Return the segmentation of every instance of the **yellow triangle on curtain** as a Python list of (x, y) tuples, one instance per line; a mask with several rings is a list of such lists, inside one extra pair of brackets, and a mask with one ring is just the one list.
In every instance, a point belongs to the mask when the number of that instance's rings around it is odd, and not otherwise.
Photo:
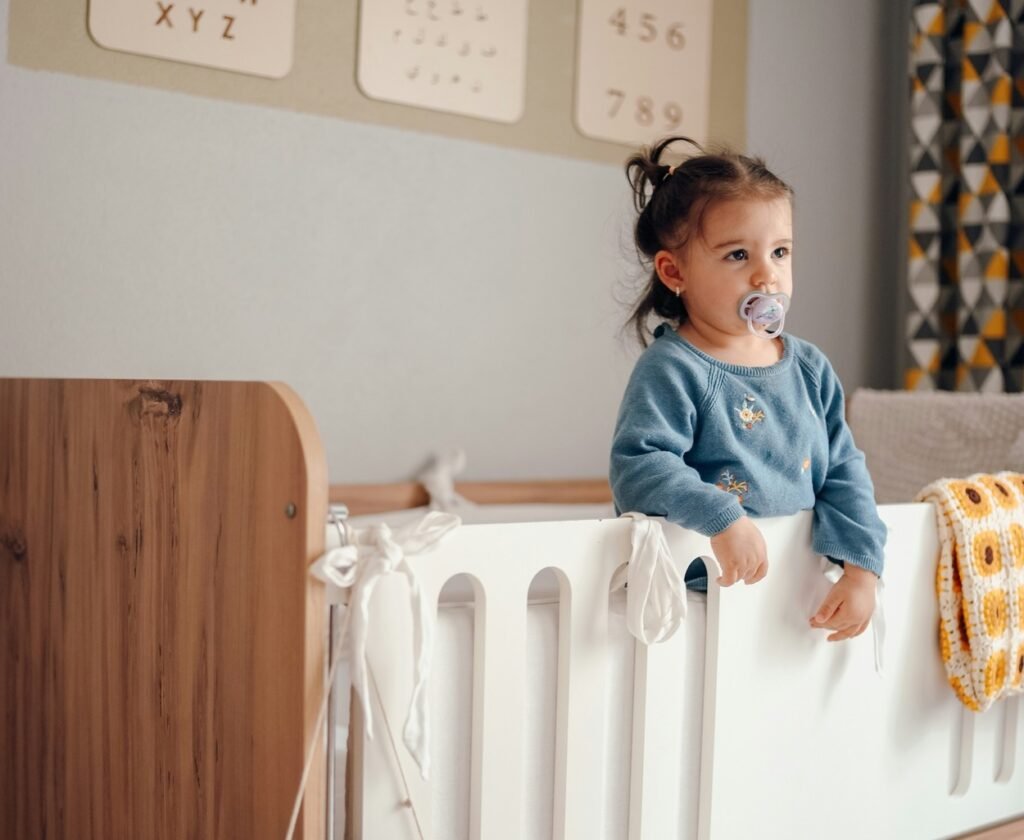
[[(969, 59), (965, 58), (961, 63), (962, 75), (963, 82), (976, 82), (980, 81), (976, 71), (972, 63)], [(965, 34), (964, 42), (966, 46), (969, 42)]]
[(973, 249), (962, 228), (957, 230), (958, 244), (958, 250), (960, 253), (971, 252)]
[(1000, 3), (998, 2), (992, 2), (990, 7), (989, 14), (986, 20), (986, 24), (990, 25), (996, 23), (1004, 18), (1005, 14)]
[(988, 155), (988, 159), (990, 163), (997, 164), (1009, 163), (1010, 159), (1010, 144), (1008, 134), (999, 132), (996, 136)]
[(933, 20), (926, 33), (931, 36), (943, 36), (945, 32), (945, 20), (944, 9), (940, 8)]
[[(964, 25), (963, 43), (965, 47), (969, 47), (983, 26), (983, 24), (973, 21), (967, 21)], [(964, 78), (967, 79), (968, 68), (971, 67), (969, 60), (965, 58), (963, 62)], [(970, 73), (974, 73), (972, 67)], [(977, 79), (976, 74), (972, 78)]]
[(904, 390), (916, 390), (918, 384), (924, 375), (924, 371), (918, 368), (908, 369), (905, 373), (904, 386)]
[[(990, 368), (997, 367), (998, 364), (985, 343), (986, 342), (980, 341), (977, 346), (975, 353), (971, 361), (971, 366), (977, 368)], [(960, 372), (958, 369), (958, 376)]]
[(1004, 251), (996, 251), (992, 256), (989, 261), (985, 271), (985, 277), (988, 279), (1008, 279), (1008, 262)]
[(941, 204), (942, 198), (942, 188), (941, 181), (937, 181), (931, 193), (928, 197), (929, 203), (936, 205)]
[(1005, 311), (1001, 309), (997, 309), (982, 330), (981, 335), (986, 338), (997, 339), (1006, 338), (1006, 324)]
[(978, 191), (978, 195), (990, 195), (999, 192), (1001, 188), (990, 169), (988, 169)]
[(923, 259), (925, 255), (917, 242), (915, 237), (911, 236), (909, 247), (909, 260)]
[(994, 105), (1009, 105), (1011, 101), (1011, 96), (1012, 90), (1010, 76), (1000, 76), (993, 85), (990, 94), (990, 102)]
[(910, 220), (912, 226), (920, 215), (924, 205), (921, 201), (915, 199), (911, 201), (910, 212)]
[(1016, 250), (1011, 253), (1011, 258), (1018, 272), (1022, 275), (1024, 275), (1024, 251)]

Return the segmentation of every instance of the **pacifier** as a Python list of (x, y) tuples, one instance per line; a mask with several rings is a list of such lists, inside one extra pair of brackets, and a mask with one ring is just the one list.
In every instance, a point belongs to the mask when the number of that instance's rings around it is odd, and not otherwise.
[(739, 316), (746, 321), (749, 331), (756, 336), (767, 339), (773, 339), (782, 333), (786, 314), (790, 305), (790, 297), (784, 293), (773, 293), (753, 292), (744, 297), (739, 307)]

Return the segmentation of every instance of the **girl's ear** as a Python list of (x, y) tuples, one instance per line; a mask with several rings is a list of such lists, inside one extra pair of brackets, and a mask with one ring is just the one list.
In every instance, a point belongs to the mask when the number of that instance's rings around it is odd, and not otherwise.
[(667, 250), (659, 250), (654, 257), (654, 268), (663, 284), (674, 294), (678, 295), (683, 291), (685, 286), (680, 259)]

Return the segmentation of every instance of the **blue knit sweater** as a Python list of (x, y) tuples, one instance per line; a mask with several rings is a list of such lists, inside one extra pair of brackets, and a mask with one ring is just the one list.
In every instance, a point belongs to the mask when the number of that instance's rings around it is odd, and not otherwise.
[(856, 447), (844, 417), (843, 390), (826, 356), (812, 344), (785, 333), (783, 358), (768, 367), (748, 367), (721, 362), (700, 351), (665, 324), (655, 330), (656, 339), (638, 360), (623, 397), (612, 445), (610, 479), (617, 510), (658, 515), (709, 537), (719, 533), (744, 514), (759, 518), (786, 515), (813, 508), (813, 549), (835, 561), (848, 562), (882, 575), (886, 529), (878, 515), (863, 455)]

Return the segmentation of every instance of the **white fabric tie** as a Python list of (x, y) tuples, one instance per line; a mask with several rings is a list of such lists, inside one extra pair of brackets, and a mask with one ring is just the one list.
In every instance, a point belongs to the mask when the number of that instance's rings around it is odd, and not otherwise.
[(329, 551), (313, 564), (310, 573), (337, 589), (329, 595), (334, 603), (342, 603), (341, 590), (351, 590), (345, 621), (351, 645), (351, 664), (352, 684), (360, 699), (368, 737), (373, 738), (373, 723), (367, 679), (366, 646), (370, 603), (374, 588), (381, 577), (395, 571), (405, 575), (408, 581), (413, 622), (414, 687), (403, 732), (403, 741), (416, 762), (424, 779), (429, 778), (429, 725), (427, 685), (432, 655), (433, 618), (431, 612), (424, 610), (419, 582), (407, 561), (407, 557), (426, 553), (436, 548), (443, 537), (462, 523), (454, 514), (431, 511), (419, 520), (393, 531), (383, 523), (360, 529), (346, 529), (349, 544)]
[[(885, 615), (883, 599), (884, 593), (884, 582), (882, 578), (878, 577), (876, 588), (876, 598), (875, 608), (871, 618), (871, 622), (873, 637), (875, 669), (880, 676), (883, 672), (883, 653), (886, 631)], [(834, 584), (843, 576), (843, 568), (822, 556), (824, 577)]]
[(631, 538), (632, 549), (628, 565), (613, 576), (611, 587), (613, 591), (626, 584), (626, 622), (628, 630), (637, 639), (647, 645), (668, 640), (673, 636), (685, 618), (687, 607), (684, 581), (678, 570), (664, 534), (661, 520), (631, 511), (621, 516), (632, 519)]
[(463, 449), (453, 449), (436, 453), (428, 467), (417, 476), (417, 480), (424, 486), (429, 498), (429, 508), (449, 512), (473, 504), (456, 492), (454, 478), (466, 468), (466, 456)]

